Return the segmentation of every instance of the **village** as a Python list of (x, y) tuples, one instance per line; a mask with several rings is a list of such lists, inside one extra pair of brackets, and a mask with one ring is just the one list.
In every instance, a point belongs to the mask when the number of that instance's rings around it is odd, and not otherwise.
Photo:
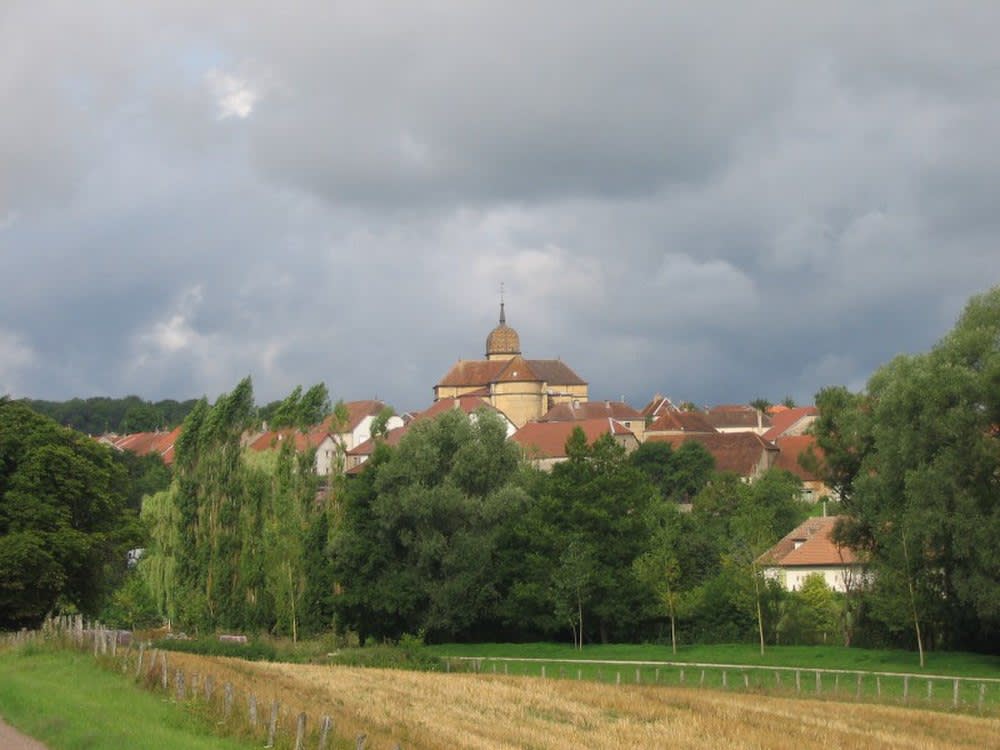
[[(523, 358), (518, 331), (507, 324), (503, 301), (497, 326), (487, 334), (484, 359), (459, 359), (433, 388), (434, 400), (426, 409), (398, 414), (384, 401), (369, 399), (344, 402), (340, 411), (305, 429), (269, 429), (266, 423), (242, 436), (243, 447), (252, 452), (270, 451), (289, 440), (299, 454), (314, 450), (314, 471), (319, 478), (340, 474), (354, 476), (363, 471), (378, 442), (396, 446), (415, 424), (435, 418), (449, 410), (458, 410), (472, 420), (484, 409), (504, 421), (508, 438), (519, 446), (525, 459), (544, 472), (567, 459), (567, 442), (574, 429), (581, 428), (589, 445), (606, 434), (629, 454), (644, 443), (664, 443), (675, 449), (690, 441), (699, 445), (713, 458), (715, 470), (734, 474), (750, 484), (772, 469), (786, 470), (801, 481), (803, 503), (817, 504), (817, 514), (795, 528), (760, 557), (766, 574), (790, 590), (798, 590), (808, 575), (819, 573), (832, 590), (843, 592), (859, 584), (862, 565), (853, 552), (834, 543), (831, 537), (837, 518), (826, 514), (827, 501), (837, 504), (838, 496), (801, 458), (820, 454), (809, 428), (819, 415), (816, 406), (727, 404), (700, 409), (689, 403), (677, 404), (658, 392), (640, 410), (622, 400), (589, 400), (588, 383), (560, 360)], [(98, 435), (98, 442), (139, 455), (159, 455), (167, 466), (173, 463), (175, 445), (183, 429), (180, 425), (169, 431)], [(682, 503), (680, 509), (690, 511), (690, 503)]]

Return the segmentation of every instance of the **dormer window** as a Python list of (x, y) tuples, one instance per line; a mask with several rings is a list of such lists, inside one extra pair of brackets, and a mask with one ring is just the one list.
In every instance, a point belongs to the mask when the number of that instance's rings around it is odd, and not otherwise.
[(798, 549), (804, 544), (806, 540), (804, 539), (796, 539), (794, 540), (793, 541), (793, 549)]

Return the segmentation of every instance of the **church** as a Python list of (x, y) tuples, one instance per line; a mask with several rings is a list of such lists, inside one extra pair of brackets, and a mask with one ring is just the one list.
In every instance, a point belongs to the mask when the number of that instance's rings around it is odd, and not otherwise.
[(487, 336), (485, 359), (459, 360), (434, 387), (434, 401), (468, 395), (478, 396), (505, 415), (519, 428), (531, 421), (541, 419), (552, 407), (563, 403), (584, 402), (588, 401), (588, 384), (559, 359), (526, 359), (522, 357), (518, 333), (506, 323), (504, 303), (501, 299), (499, 323)]

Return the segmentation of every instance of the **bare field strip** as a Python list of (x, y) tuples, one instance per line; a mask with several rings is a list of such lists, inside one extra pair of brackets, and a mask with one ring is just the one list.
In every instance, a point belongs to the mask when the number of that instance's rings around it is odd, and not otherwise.
[(366, 732), (369, 748), (434, 749), (444, 747), (479, 748), (649, 748), (670, 746), (681, 748), (913, 748), (1000, 748), (1000, 720), (884, 706), (784, 698), (654, 686), (608, 686), (594, 683), (485, 675), (432, 673), (254, 662), (172, 653), (172, 665), (234, 683), (240, 695), (252, 691), (261, 702), (277, 698), (290, 715), (304, 710), (312, 717), (331, 714), (339, 735), (349, 737)]

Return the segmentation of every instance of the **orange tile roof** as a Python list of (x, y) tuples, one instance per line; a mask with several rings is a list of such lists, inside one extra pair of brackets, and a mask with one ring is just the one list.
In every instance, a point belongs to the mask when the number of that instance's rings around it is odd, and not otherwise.
[(771, 427), (763, 436), (767, 439), (775, 439), (779, 437), (803, 418), (818, 415), (818, 409), (814, 406), (785, 408), (781, 411), (771, 415)]
[(654, 435), (648, 435), (645, 442), (669, 442), (673, 448), (677, 448), (685, 442), (694, 441), (704, 446), (715, 460), (716, 471), (732, 471), (744, 477), (753, 476), (764, 454), (770, 452), (777, 453), (777, 446), (752, 432), (737, 432), (733, 433)]
[(513, 435), (512, 439), (523, 447), (530, 458), (560, 458), (566, 456), (565, 445), (572, 431), (578, 427), (583, 430), (589, 445), (605, 434), (623, 436), (633, 434), (623, 425), (613, 419), (601, 418), (567, 422), (530, 422), (526, 424)]
[(144, 432), (114, 437), (104, 441), (110, 443), (119, 450), (126, 450), (141, 456), (156, 454), (160, 456), (166, 465), (171, 465), (174, 457), (174, 446), (183, 429), (179, 426), (168, 432)]
[(851, 548), (838, 546), (831, 538), (832, 533), (841, 516), (812, 518), (808, 519), (784, 537), (769, 550), (759, 557), (758, 561), (767, 565), (786, 567), (805, 566), (828, 566), (860, 563), (859, 558)]

